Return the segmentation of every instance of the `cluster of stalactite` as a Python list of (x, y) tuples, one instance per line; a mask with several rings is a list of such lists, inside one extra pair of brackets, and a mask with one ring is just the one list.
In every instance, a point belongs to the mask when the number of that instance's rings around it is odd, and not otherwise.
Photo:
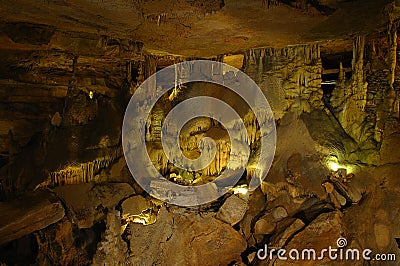
[[(164, 124), (164, 119), (171, 109), (173, 104), (169, 104), (156, 104), (153, 108), (151, 113), (147, 119), (142, 121), (145, 125), (145, 134), (147, 143), (148, 153), (153, 163), (161, 174), (167, 174), (175, 171), (174, 163), (174, 158), (168, 158), (162, 150), (161, 139), (161, 134), (168, 135), (176, 135), (178, 130), (175, 124)], [(233, 140), (221, 135), (214, 140), (216, 144), (216, 154), (214, 160), (206, 167), (197, 173), (207, 176), (217, 176), (227, 167), (230, 160), (232, 142), (253, 145), (260, 139), (260, 126), (271, 121), (274, 117), (267, 117), (267, 112), (261, 110), (256, 114), (261, 121), (259, 121), (253, 112), (257, 110), (247, 112), (242, 119), (247, 131), (248, 140), (244, 134), (235, 135)], [(181, 149), (189, 154), (195, 154), (199, 152), (198, 147), (200, 140), (215, 129), (236, 132), (237, 124), (234, 122), (230, 123), (229, 128), (222, 128), (216, 120), (210, 118), (207, 120), (197, 121), (188, 132), (180, 136), (180, 141)], [(196, 66), (192, 62), (188, 61), (180, 66), (175, 66), (175, 87), (173, 88), (168, 100), (164, 98), (164, 101), (175, 103), (185, 99), (185, 94), (187, 78)], [(223, 79), (224, 84), (235, 82), (242, 77), (238, 73), (226, 72), (225, 74), (220, 65), (216, 64), (204, 69), (200, 69), (201, 72), (213, 79)], [(146, 94), (144, 99), (137, 106), (137, 108), (142, 108), (150, 102), (153, 102), (160, 89), (163, 84), (158, 84), (155, 79), (147, 83), (149, 90), (153, 87), (153, 93)], [(309, 50), (302, 47), (298, 53), (304, 55), (304, 60), (312, 61), (315, 53), (318, 53), (317, 46)], [(268, 50), (265, 54), (278, 54), (294, 58), (295, 52), (289, 49), (280, 51)], [(234, 161), (230, 166), (240, 165), (240, 162), (249, 158), (243, 154), (233, 154)], [(219, 56), (216, 60), (223, 61), (223, 56)], [(176, 143), (171, 143), (171, 148), (175, 147)], [(209, 151), (206, 146), (205, 151)]]
[[(137, 12), (139, 19), (145, 20), (160, 26), (164, 24), (171, 23), (183, 22), (184, 23), (194, 19), (202, 19), (207, 15), (218, 11), (225, 5), (223, 0), (205, 1), (207, 0), (197, 1), (182, 1), (176, 0), (167, 2), (158, 0), (159, 1), (132, 1), (132, 8)], [(154, 6), (158, 7), (155, 11)], [(187, 28), (191, 26), (186, 25)]]
[[(231, 165), (241, 165), (244, 161), (248, 159), (248, 155), (244, 153), (242, 154), (232, 154), (231, 151), (232, 140), (235, 146), (244, 144), (252, 146), (261, 138), (259, 122), (260, 124), (264, 121), (258, 121), (253, 113), (249, 112), (243, 119), (243, 122), (246, 128), (248, 138), (246, 140), (245, 135), (240, 132), (235, 132), (235, 123), (232, 124), (232, 128), (228, 128), (225, 130), (234, 132), (233, 139), (229, 139), (228, 136), (221, 136), (214, 140), (216, 144), (216, 154), (214, 159), (209, 165), (199, 172), (201, 175), (212, 176), (218, 176), (227, 167), (230, 160), (234, 160)], [(206, 137), (208, 131), (216, 127), (220, 127), (216, 120), (210, 119), (210, 124), (202, 128), (200, 124), (196, 124), (198, 132), (182, 136), (181, 134), (180, 141), (181, 149), (185, 152), (191, 152), (198, 151), (198, 145), (203, 137)], [(173, 166), (174, 158), (168, 158), (160, 147), (162, 145), (151, 145), (148, 148), (148, 152), (152, 161), (158, 170), (163, 174), (167, 173)], [(161, 142), (161, 132), (155, 130), (156, 126), (152, 126), (153, 130), (148, 136), (148, 142), (155, 144)], [(176, 128), (172, 125), (167, 125), (164, 134), (176, 134)], [(161, 129), (162, 117), (160, 116), (158, 127)], [(266, 123), (274, 118), (266, 117), (264, 123)], [(207, 147), (203, 147), (205, 152), (209, 151)], [(174, 148), (175, 143), (169, 144)], [(176, 156), (180, 156), (178, 153)]]
[(279, 1), (275, 0), (262, 0), (261, 3), (262, 7), (265, 7), (270, 8), (270, 7), (275, 5), (279, 5)]
[(322, 98), (323, 94), (320, 88), (322, 63), (320, 57), (320, 48), (318, 43), (312, 43), (306, 45), (290, 46), (279, 49), (270, 48), (252, 49), (246, 51), (244, 58), (244, 70), (260, 87), (266, 96), (273, 110), (275, 118), (279, 119), (289, 110), (300, 112), (310, 112), (312, 108), (323, 108)]
[(49, 175), (50, 181), (50, 185), (55, 186), (60, 186), (70, 184), (75, 184), (92, 182), (99, 181), (96, 177), (102, 169), (109, 167), (116, 159), (122, 156), (122, 152), (121, 148), (116, 148), (107, 155), (96, 159), (92, 161), (80, 163), (76, 163), (65, 167), (61, 169), (50, 173)]

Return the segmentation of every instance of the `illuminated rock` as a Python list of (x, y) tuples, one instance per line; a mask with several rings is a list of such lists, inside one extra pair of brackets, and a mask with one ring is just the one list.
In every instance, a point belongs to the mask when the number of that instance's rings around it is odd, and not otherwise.
[(139, 195), (137, 195), (129, 198), (123, 201), (121, 207), (122, 205), (122, 217), (133, 215), (139, 215), (144, 211), (150, 208), (151, 208), (151, 206), (150, 202), (146, 200), (146, 199)]

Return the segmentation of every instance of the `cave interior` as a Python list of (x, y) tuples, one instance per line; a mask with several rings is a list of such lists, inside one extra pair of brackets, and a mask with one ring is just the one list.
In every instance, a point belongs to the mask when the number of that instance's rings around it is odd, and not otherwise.
[[(318, 265), (398, 265), (400, 258), (400, 70), (397, 32), (400, 19), (400, 0), (72, 0), (16, 1), (0, 0), (0, 214), (0, 265), (294, 265), (293, 261), (280, 260), (275, 254), (261, 259), (258, 251), (266, 246), (278, 249), (314, 249), (318, 252), (330, 246), (338, 247), (338, 239), (346, 239), (346, 249), (370, 249), (376, 254), (385, 255), (386, 261), (340, 261), (327, 257), (320, 260)], [(238, 95), (223, 86), (205, 82), (185, 82), (184, 78), (177, 77), (173, 88), (157, 100), (145, 122), (145, 148), (152, 163), (159, 173), (172, 182), (185, 186), (197, 186), (213, 182), (227, 169), (235, 154), (230, 153), (232, 142), (225, 126), (216, 119), (202, 116), (189, 120), (178, 134), (181, 152), (192, 160), (201, 155), (198, 143), (205, 137), (215, 140), (216, 154), (210, 164), (200, 170), (192, 171), (178, 167), (166, 156), (161, 142), (164, 120), (173, 109), (188, 99), (205, 95), (225, 102), (235, 110), (243, 122), (248, 136), (249, 160), (237, 184), (221, 197), (206, 204), (182, 207), (164, 202), (163, 196), (150, 193), (139, 185), (127, 165), (122, 144), (122, 124), (129, 101), (144, 82), (158, 72), (192, 60), (206, 60), (234, 67), (238, 72), (213, 68), (210, 73), (221, 75), (225, 80), (235, 82), (241, 72), (249, 76), (257, 85), (269, 102), (276, 131), (275, 154), (267, 175), (256, 189), (249, 190), (249, 180), (257, 170), (256, 161), (260, 159), (262, 125), (248, 103)], [(303, 260), (295, 265), (316, 265), (314, 260)], [(156, 86), (148, 91), (149, 96), (157, 92)], [(175, 68), (176, 73), (192, 70)]]

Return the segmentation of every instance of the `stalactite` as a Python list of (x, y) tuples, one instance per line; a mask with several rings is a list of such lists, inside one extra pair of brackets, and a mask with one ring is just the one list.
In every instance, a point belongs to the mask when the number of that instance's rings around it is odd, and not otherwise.
[(359, 94), (363, 93), (364, 89), (364, 81), (365, 83), (364, 74), (364, 61), (365, 41), (365, 37), (366, 36), (362, 35), (361, 36), (357, 36), (354, 41), (353, 48), (352, 70), (353, 72), (352, 78), (353, 82), (352, 90), (352, 94)]
[(95, 177), (102, 169), (109, 167), (112, 162), (113, 162), (123, 154), (121, 148), (117, 148), (112, 151), (106, 156), (98, 158), (93, 161), (71, 165), (57, 171), (52, 172), (48, 175), (51, 181), (51, 185), (56, 186), (60, 186), (70, 184), (89, 183), (87, 182), (97, 181)]
[(389, 25), (388, 36), (389, 51), (388, 52), (388, 63), (390, 67), (389, 78), (389, 82), (392, 86), (395, 80), (395, 70), (397, 62), (397, 34), (398, 24), (397, 22), (393, 22), (391, 21)]
[(346, 77), (345, 75), (345, 71), (344, 71), (342, 62), (340, 62), (339, 65), (338, 83), (340, 83), (344, 82)]
[(289, 46), (278, 49), (271, 48), (251, 49), (246, 52), (244, 58), (244, 70), (261, 88), (270, 101), (275, 117), (278, 119), (284, 115), (290, 108), (297, 113), (308, 112), (313, 108), (322, 109), (324, 105), (322, 100), (323, 94), (320, 88), (322, 63), (321, 64), (319, 43), (312, 43), (303, 45)]

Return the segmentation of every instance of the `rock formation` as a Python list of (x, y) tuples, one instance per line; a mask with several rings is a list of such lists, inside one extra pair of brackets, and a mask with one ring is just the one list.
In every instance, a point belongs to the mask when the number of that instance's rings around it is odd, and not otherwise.
[[(400, 65), (398, 40), (400, 1), (379, 0), (353, 1), (327, 0), (224, 0), (163, 1), (159, 0), (109, 1), (0, 1), (0, 202), (0, 265), (294, 265), (314, 265), (316, 260), (291, 261), (280, 260), (276, 251), (270, 256), (261, 256), (265, 247), (289, 250), (313, 249), (317, 252), (346, 240), (346, 245), (339, 249), (368, 249), (398, 260), (387, 260), (388, 265), (397, 265), (400, 258), (399, 241), (400, 236), (399, 223), (400, 183), (397, 170), (400, 165)], [(130, 174), (122, 149), (122, 124), (127, 103), (144, 81), (160, 70), (179, 62), (185, 63), (171, 69), (175, 79), (170, 90), (157, 101), (149, 116), (143, 122), (147, 153), (158, 172), (172, 182), (185, 186), (198, 186), (216, 180), (231, 162), (241, 162), (249, 154), (249, 161), (237, 184), (217, 200), (200, 206), (182, 207), (167, 204), (144, 191)], [(162, 136), (177, 131), (177, 125), (165, 122), (167, 115), (180, 103), (196, 96), (208, 96), (224, 101), (238, 113), (248, 133), (231, 137), (227, 133), (240, 124), (234, 119), (225, 125), (211, 117), (198, 117), (185, 124), (179, 135), (180, 149), (186, 157), (193, 159), (200, 157), (200, 141), (207, 137), (215, 140), (216, 154), (210, 164), (198, 171), (184, 170), (174, 164), (175, 154), (168, 157), (163, 149)], [(193, 58), (221, 62), (237, 67), (253, 79), (270, 103), (274, 117), (252, 109), (243, 99), (223, 86), (202, 82), (187, 83), (187, 76), (193, 69)], [(269, 121), (275, 121), (277, 137), (275, 157), (267, 177), (255, 191), (249, 190), (249, 179), (258, 171), (256, 163), (260, 156), (262, 134), (260, 128)], [(214, 79), (223, 78), (225, 85), (238, 83), (243, 75), (220, 66), (201, 70)], [(151, 78), (142, 105), (150, 102), (164, 85)], [(358, 261), (345, 262), (323, 257), (318, 264), (381, 265), (362, 258)], [(248, 145), (251, 150), (233, 153), (231, 146), (237, 142)], [(159, 184), (153, 182), (154, 192)]]

